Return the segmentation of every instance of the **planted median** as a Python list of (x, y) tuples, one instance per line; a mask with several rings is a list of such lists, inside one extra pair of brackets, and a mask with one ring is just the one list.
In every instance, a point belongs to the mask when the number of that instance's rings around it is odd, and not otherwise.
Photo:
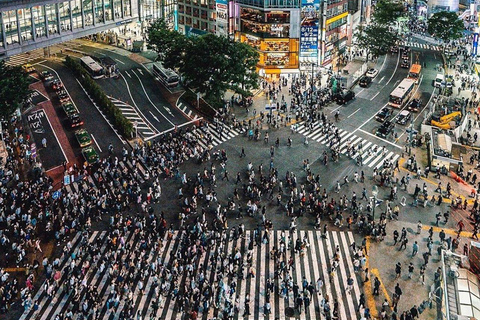
[(115, 106), (96, 82), (92, 79), (87, 71), (75, 60), (68, 56), (66, 56), (65, 65), (72, 71), (86, 91), (95, 102), (97, 105), (107, 116), (113, 123), (116, 128), (126, 139), (130, 139), (133, 135), (134, 130), (132, 122), (124, 116), (119, 108)]

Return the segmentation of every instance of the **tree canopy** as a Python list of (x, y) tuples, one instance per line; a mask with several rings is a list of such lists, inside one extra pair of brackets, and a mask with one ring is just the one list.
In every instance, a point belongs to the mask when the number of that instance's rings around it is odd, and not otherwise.
[(28, 75), (21, 67), (17, 66), (14, 67), (6, 65), (4, 61), (0, 61), (0, 118), (5, 120), (12, 116), (16, 109), (22, 106), (30, 94)]
[(165, 67), (174, 69), (182, 75), (185, 84), (204, 95), (205, 99), (209, 101), (220, 101), (227, 90), (232, 90), (236, 93), (246, 96), (250, 95), (250, 90), (258, 87), (258, 74), (254, 71), (259, 59), (258, 53), (251, 47), (246, 44), (233, 41), (225, 37), (221, 37), (211, 34), (207, 34), (196, 37), (187, 37), (173, 30), (169, 30), (164, 22), (160, 20), (151, 25), (148, 31), (148, 46), (159, 54), (158, 58)]
[(428, 31), (431, 35), (440, 39), (446, 42), (457, 39), (461, 37), (464, 30), (464, 25), (462, 20), (458, 18), (457, 14), (455, 12), (441, 11), (432, 15), (428, 20)]
[(404, 14), (405, 10), (403, 4), (400, 2), (394, 2), (390, 0), (381, 0), (376, 3), (373, 15), (373, 19), (375, 23), (383, 25), (390, 25), (394, 23), (400, 17)]
[(394, 46), (397, 40), (397, 35), (393, 33), (389, 30), (388, 26), (376, 24), (370, 24), (363, 27), (362, 26), (357, 29), (356, 38), (356, 44), (362, 49), (367, 51), (367, 58), (370, 53), (374, 58), (386, 54), (391, 46)]

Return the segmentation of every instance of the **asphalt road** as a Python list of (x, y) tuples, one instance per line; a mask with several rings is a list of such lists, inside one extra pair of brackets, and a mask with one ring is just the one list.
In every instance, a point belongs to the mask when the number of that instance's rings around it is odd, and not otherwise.
[(178, 109), (172, 108), (161, 94), (159, 88), (160, 84), (143, 65), (132, 60), (127, 56), (117, 53), (115, 48), (105, 46), (105, 48), (99, 47), (97, 43), (95, 47), (84, 45), (79, 46), (76, 50), (99, 57), (104, 56), (108, 56), (116, 61), (121, 74), (120, 80), (111, 78), (97, 80), (97, 82), (105, 91), (108, 95), (125, 102), (133, 106), (138, 110), (142, 117), (146, 118), (148, 123), (154, 126), (159, 132), (163, 132), (188, 121)]
[[(127, 146), (125, 141), (114, 131), (90, 100), (68, 68), (64, 66), (60, 61), (49, 60), (35, 66), (39, 72), (44, 70), (48, 70), (58, 77), (62, 81), (72, 100), (79, 111), (84, 124), (81, 128), (86, 129), (91, 135), (94, 141), (94, 145), (101, 156), (108, 155), (108, 146), (111, 142), (115, 151), (121, 151), (123, 146)], [(70, 128), (63, 110), (60, 105), (59, 101), (56, 97), (55, 92), (49, 89), (49, 94), (55, 107), (57, 114), (63, 125), (65, 132), (76, 155), (80, 155), (81, 149), (75, 137), (75, 131), (79, 128)], [(63, 163), (63, 160), (58, 163)]]

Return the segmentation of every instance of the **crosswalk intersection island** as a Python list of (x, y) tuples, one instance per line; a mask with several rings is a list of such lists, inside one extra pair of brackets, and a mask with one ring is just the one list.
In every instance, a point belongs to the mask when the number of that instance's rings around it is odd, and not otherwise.
[[(342, 129), (338, 129), (340, 138), (340, 143), (335, 143), (332, 147), (339, 147), (341, 154), (347, 155), (348, 146), (360, 148), (361, 153), (357, 152), (356, 154), (347, 156), (355, 160), (361, 154), (362, 158), (362, 165), (373, 169), (374, 168), (378, 169), (383, 166), (384, 160), (388, 159), (393, 165), (400, 157), (400, 155), (384, 148), (356, 135), (352, 132), (347, 131)], [(296, 132), (300, 133), (309, 139), (324, 145), (329, 145), (333, 135), (329, 135), (323, 132), (323, 128), (320, 121), (313, 124), (313, 130), (305, 123), (301, 123), (296, 130)]]
[[(273, 230), (264, 238), (253, 230), (248, 230), (242, 235), (236, 235), (230, 229), (216, 239), (209, 231), (204, 238), (195, 240), (195, 252), (192, 245), (190, 231), (176, 231), (157, 238), (138, 230), (129, 230), (112, 234), (106, 231), (78, 232), (70, 242), (71, 250), (65, 250), (58, 263), (59, 276), (54, 280), (46, 281), (32, 299), (39, 304), (37, 312), (32, 308), (25, 310), (20, 319), (53, 319), (60, 314), (71, 314), (74, 319), (79, 315), (89, 316), (95, 314), (96, 319), (119, 319), (128, 315), (145, 319), (187, 319), (192, 310), (198, 310), (198, 319), (221, 319), (226, 312), (234, 319), (244, 319), (253, 320), (278, 317), (282, 319), (295, 308), (295, 319), (325, 319), (324, 308), (326, 296), (332, 313), (334, 301), (338, 302), (338, 319), (359, 319), (358, 313), (360, 290), (353, 267), (353, 254), (351, 246), (354, 240), (352, 232), (328, 232), (324, 238), (317, 230), (298, 230), (292, 233), (287, 230)], [(244, 316), (246, 299), (249, 299), (250, 314)], [(317, 279), (323, 279), (324, 285), (316, 292)], [(299, 311), (297, 297), (304, 297)], [(347, 278), (354, 278), (353, 285), (347, 285)], [(251, 241), (257, 242), (259, 238), (264, 239), (257, 245), (250, 245)], [(265, 315), (267, 302), (270, 306), (269, 315)], [(297, 242), (303, 244), (297, 248)]]

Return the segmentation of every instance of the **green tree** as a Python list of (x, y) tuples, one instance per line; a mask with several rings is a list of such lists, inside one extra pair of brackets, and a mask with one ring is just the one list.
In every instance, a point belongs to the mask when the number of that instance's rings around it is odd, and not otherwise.
[(178, 70), (184, 67), (185, 57), (187, 57), (186, 53), (192, 44), (191, 41), (192, 39), (185, 36), (174, 30), (169, 29), (164, 20), (159, 19), (149, 27), (147, 32), (148, 36), (148, 42), (147, 47), (152, 50), (158, 53), (158, 58), (165, 67)]
[(397, 35), (389, 31), (389, 27), (384, 25), (375, 24), (371, 24), (364, 27), (361, 26), (357, 28), (356, 37), (356, 43), (358, 47), (366, 51), (367, 55), (367, 62), (370, 54), (375, 58), (386, 54), (391, 46), (395, 45), (397, 39)]
[(0, 61), (0, 118), (5, 120), (12, 116), (16, 109), (22, 106), (29, 96), (31, 92), (29, 89), (29, 85), (28, 74), (19, 66), (14, 67), (6, 65), (4, 61)]
[(373, 15), (373, 19), (375, 23), (383, 25), (389, 25), (393, 24), (396, 20), (404, 14), (405, 10), (403, 4), (400, 2), (394, 2), (390, 0), (381, 0), (376, 3)]
[(230, 89), (243, 96), (250, 96), (250, 90), (258, 87), (258, 75), (255, 70), (259, 57), (258, 53), (246, 44), (234, 42), (226, 37), (221, 37), (211, 34), (207, 34), (197, 37), (187, 37), (175, 31), (169, 30), (164, 21), (157, 21), (148, 29), (148, 47), (159, 53), (159, 59), (165, 67), (177, 70), (182, 76), (186, 85), (203, 95), (205, 99), (215, 105), (220, 105), (226, 91)]
[(258, 82), (259, 76), (256, 69), (259, 59), (259, 53), (246, 43), (234, 42), (231, 43), (230, 58), (230, 66), (231, 82), (230, 89), (243, 97), (247, 97), (251, 95), (251, 89), (258, 89)]
[(464, 30), (464, 25), (462, 20), (458, 18), (457, 14), (455, 12), (441, 11), (432, 15), (428, 20), (428, 32), (433, 36), (442, 40), (446, 42), (457, 39), (461, 37)]

